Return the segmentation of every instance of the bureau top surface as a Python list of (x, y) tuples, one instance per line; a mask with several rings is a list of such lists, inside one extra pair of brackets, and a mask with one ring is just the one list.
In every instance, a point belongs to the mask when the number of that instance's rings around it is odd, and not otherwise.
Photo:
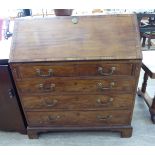
[(23, 18), (15, 20), (14, 30), (11, 48), (10, 57), (10, 62), (27, 62), (50, 61), (90, 60), (106, 60), (129, 59), (140, 59), (142, 58), (139, 39), (139, 34), (136, 16), (132, 14), (124, 15), (110, 15), (88, 16), (77, 16), (41, 18)]

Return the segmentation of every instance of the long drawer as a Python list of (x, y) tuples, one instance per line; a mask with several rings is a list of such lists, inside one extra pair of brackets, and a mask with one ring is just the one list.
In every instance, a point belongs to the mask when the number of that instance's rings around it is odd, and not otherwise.
[(25, 109), (28, 110), (53, 110), (57, 109), (68, 110), (80, 110), (85, 109), (89, 110), (96, 109), (120, 109), (128, 109), (132, 107), (133, 101), (133, 95), (129, 94), (119, 94), (115, 95), (38, 95), (32, 96), (34, 95), (24, 96), (22, 98), (22, 103)]
[(68, 111), (50, 112), (27, 112), (26, 114), (29, 126), (60, 126), (58, 127), (65, 126), (93, 126), (112, 125), (128, 125), (130, 122), (131, 116), (131, 112), (126, 110), (121, 110), (123, 111)]
[[(11, 65), (14, 67), (12, 67), (14, 71), (14, 74), (18, 80), (18, 78), (23, 79), (33, 78), (50, 77), (65, 77), (84, 76), (109, 76), (118, 75), (116, 76), (125, 75), (130, 76), (132, 75), (133, 67), (135, 65), (128, 63), (121, 63), (115, 62), (111, 63), (105, 62), (79, 62), (77, 63), (70, 62), (66, 63), (46, 63), (34, 64), (36, 63), (25, 64), (19, 65), (21, 64), (15, 65)], [(16, 67), (16, 70), (14, 70), (15, 69)]]
[(60, 78), (51, 78), (49, 79), (33, 79), (25, 81), (20, 81), (17, 83), (19, 91), (22, 93), (66, 93), (100, 93), (108, 91), (116, 91), (131, 92), (134, 90), (135, 84), (135, 80), (131, 79), (132, 78), (126, 79), (117, 79), (113, 78), (101, 79), (80, 79)]

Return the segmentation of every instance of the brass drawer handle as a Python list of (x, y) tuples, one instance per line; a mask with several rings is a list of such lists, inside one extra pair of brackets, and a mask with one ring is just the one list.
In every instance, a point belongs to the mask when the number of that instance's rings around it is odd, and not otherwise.
[(53, 76), (53, 70), (51, 69), (48, 70), (48, 74), (42, 74), (41, 70), (40, 69), (36, 69), (37, 76), (42, 77), (49, 77)]
[(97, 86), (99, 90), (107, 90), (111, 89), (115, 86), (115, 82), (111, 82), (109, 87), (103, 87), (105, 86), (101, 83), (98, 83)]
[(8, 92), (10, 99), (12, 99), (15, 95), (15, 94), (13, 89), (9, 89)]
[(99, 115), (98, 115), (95, 117), (99, 120), (103, 121), (110, 120), (112, 117), (112, 115), (103, 116)]
[(54, 91), (55, 89), (55, 84), (51, 83), (53, 84), (50, 84), (48, 87), (46, 84), (46, 86), (43, 84), (39, 84), (39, 86), (40, 90), (45, 91)]
[(100, 99), (97, 99), (96, 101), (97, 105), (105, 106), (109, 106), (113, 104), (112, 103), (114, 99), (111, 97), (110, 97), (108, 101), (104, 102)]
[(60, 116), (59, 115), (51, 116), (52, 115), (46, 117), (48, 118), (45, 119), (41, 119), (39, 122), (39, 124), (42, 124), (46, 122), (56, 121), (56, 120), (60, 119)]
[(109, 73), (104, 72), (104, 68), (102, 67), (98, 67), (98, 73), (101, 75), (106, 75), (104, 76), (112, 75), (116, 69), (116, 67), (111, 67), (110, 71), (109, 72)]
[(52, 115), (48, 116), (48, 121), (54, 121), (60, 119), (60, 116), (59, 115), (51, 116)]
[(46, 105), (44, 106), (51, 107), (52, 107), (56, 105), (58, 101), (58, 100), (55, 99), (51, 101), (43, 100), (43, 103)]
[(77, 17), (73, 17), (72, 19), (72, 23), (75, 24), (79, 23), (78, 22), (78, 21)]

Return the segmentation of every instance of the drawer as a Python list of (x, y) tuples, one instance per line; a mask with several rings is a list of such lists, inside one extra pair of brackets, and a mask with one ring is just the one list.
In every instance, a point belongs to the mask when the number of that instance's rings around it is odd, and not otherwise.
[(25, 64), (15, 65), (16, 67), (17, 73), (16, 71), (17, 77), (18, 78), (24, 79), (33, 78), (39, 78), (58, 77), (63, 77), (82, 76), (99, 76), (124, 75), (128, 75), (128, 76), (132, 75), (132, 72), (133, 64), (124, 63), (120, 63), (112, 62), (114, 63), (109, 63), (103, 62), (105, 63), (100, 62), (74, 63), (69, 62), (67, 63), (63, 63), (49, 64), (51, 63), (45, 64), (33, 64), (35, 63), (29, 64)]
[(29, 127), (30, 126), (59, 126), (57, 127), (66, 126), (94, 126), (113, 125), (128, 125), (130, 122), (131, 116), (131, 112), (126, 110), (118, 111), (68, 111), (50, 112), (28, 112), (26, 113)]
[(133, 95), (129, 94), (120, 94), (116, 95), (56, 95), (45, 95), (29, 96), (25, 97), (27, 96), (22, 97), (22, 101), (24, 108), (24, 109), (29, 110), (52, 110), (58, 109), (69, 110), (80, 110), (85, 109), (89, 110), (96, 109), (117, 109), (115, 108), (122, 109), (128, 109), (132, 107), (133, 101)]
[(26, 81), (21, 81), (17, 82), (18, 88), (18, 90), (22, 93), (29, 93), (27, 94), (34, 93), (54, 93), (81, 93), (79, 94), (86, 93), (101, 93), (109, 91), (115, 91), (132, 92), (134, 89), (135, 84), (135, 80), (131, 79), (132, 78), (126, 79), (108, 79), (110, 78), (102, 79), (79, 79), (61, 78), (52, 78), (48, 79), (33, 79)]

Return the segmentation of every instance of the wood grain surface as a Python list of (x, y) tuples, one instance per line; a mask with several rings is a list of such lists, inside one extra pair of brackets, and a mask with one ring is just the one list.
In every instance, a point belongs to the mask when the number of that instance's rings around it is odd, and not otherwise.
[[(110, 15), (90, 16), (64, 17), (42, 18), (28, 18), (20, 19), (16, 20), (15, 25), (11, 50), (10, 58), (10, 62), (14, 62), (49, 61), (75, 60), (91, 60), (122, 59), (141, 59), (141, 52), (140, 47), (138, 27), (135, 15), (129, 15)], [(75, 24), (72, 21), (73, 17), (77, 19), (79, 23)]]
[[(123, 110), (125, 111), (69, 111), (63, 112), (65, 111), (51, 112), (27, 112), (28, 124), (33, 127), (34, 126), (76, 126), (86, 126), (84, 127), (90, 126), (94, 126), (113, 125), (125, 125), (129, 124), (131, 118), (130, 116), (131, 112), (127, 110)], [(122, 117), (123, 114), (126, 117)]]
[(10, 58), (10, 65), (17, 88), (28, 124), (28, 132), (29, 138), (37, 138), (37, 134), (40, 132), (75, 129), (83, 130), (90, 129), (101, 129), (111, 131), (120, 131), (122, 137), (130, 137), (132, 133), (131, 121), (133, 112), (136, 90), (140, 71), (142, 55), (140, 48), (140, 41), (138, 27), (135, 15), (124, 15), (111, 15), (89, 16), (65, 17), (17, 19), (15, 26)]

